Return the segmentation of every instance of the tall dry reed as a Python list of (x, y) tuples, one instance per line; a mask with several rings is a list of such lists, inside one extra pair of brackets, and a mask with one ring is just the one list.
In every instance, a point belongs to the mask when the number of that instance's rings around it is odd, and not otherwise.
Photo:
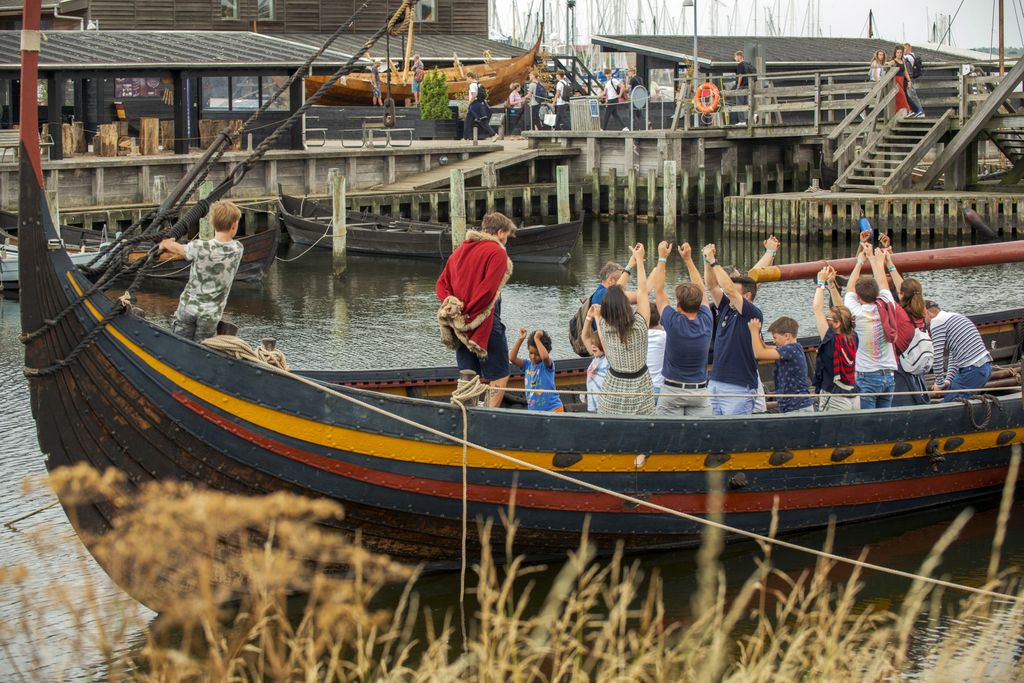
[[(481, 524), (482, 554), (476, 562), (467, 607), (472, 612), (464, 638), (459, 616), (421, 610), (415, 571), (369, 553), (329, 529), (344, 512), (337, 504), (280, 493), (258, 499), (230, 496), (170, 482), (131, 489), (120, 475), (80, 467), (53, 474), (51, 483), (63, 502), (118, 513), (110, 533), (82, 539), (106, 570), (132, 596), (161, 608), (159, 619), (147, 620), (124, 601), (99, 601), (87, 583), (76, 582), (77, 595), (66, 591), (49, 602), (82, 626), (82, 636), (71, 656), (55, 661), (17, 661), (7, 643), (17, 631), (45, 641), (46, 634), (27, 616), (20, 623), (0, 625), (0, 649), (12, 670), (29, 680), (35, 670), (54, 678), (88, 660), (97, 675), (112, 681), (559, 681), (879, 681), (911, 675), (928, 681), (1009, 680), (1022, 678), (1019, 644), (1024, 632), (1021, 603), (1005, 604), (978, 597), (963, 598), (955, 614), (942, 614), (940, 594), (916, 581), (897, 610), (879, 609), (857, 597), (862, 584), (858, 571), (839, 583), (829, 581), (831, 564), (822, 559), (813, 570), (790, 576), (771, 567), (771, 546), (764, 544), (756, 572), (737, 589), (727, 590), (719, 559), (724, 538), (710, 529), (697, 556), (697, 588), (690, 617), (684, 624), (666, 617), (661, 578), (619, 554), (598, 560), (584, 532), (579, 549), (568, 556), (544, 596), (535, 595), (537, 570), (518, 559), (501, 566), (489, 550), (496, 533), (504, 534), (507, 557), (515, 534), (514, 511), (502, 519), (503, 530)], [(922, 575), (933, 572), (967, 518), (959, 517), (920, 566)], [(0, 571), (0, 582), (12, 590), (24, 585), (29, 568), (8, 566)], [(918, 637), (927, 620), (942, 620), (944, 637), (928, 640)], [(1015, 591), (1003, 575), (993, 574), (988, 586)], [(25, 615), (41, 616), (25, 594)], [(386, 609), (380, 607), (385, 588), (389, 596)]]

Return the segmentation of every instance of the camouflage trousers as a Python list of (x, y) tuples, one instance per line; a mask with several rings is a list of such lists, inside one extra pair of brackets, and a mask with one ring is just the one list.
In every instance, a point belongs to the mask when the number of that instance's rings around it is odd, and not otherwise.
[(198, 316), (179, 307), (176, 312), (172, 327), (173, 332), (185, 338), (198, 342), (216, 335), (218, 320), (211, 318)]

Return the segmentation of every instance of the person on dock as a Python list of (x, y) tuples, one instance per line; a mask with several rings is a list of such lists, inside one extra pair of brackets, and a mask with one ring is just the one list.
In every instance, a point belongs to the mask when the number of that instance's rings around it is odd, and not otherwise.
[(798, 330), (798, 323), (790, 317), (782, 316), (774, 321), (768, 329), (775, 343), (775, 349), (765, 345), (761, 336), (761, 320), (753, 319), (748, 322), (753, 353), (757, 360), (774, 360), (774, 382), (779, 413), (814, 412), (813, 400), (808, 390), (808, 368), (803, 347), (797, 340)]
[(941, 396), (944, 403), (963, 398), (970, 398), (976, 395), (972, 390), (983, 388), (991, 377), (993, 360), (975, 324), (962, 314), (945, 311), (934, 301), (926, 301), (925, 305), (934, 347), (935, 381), (931, 388), (933, 392), (948, 390), (954, 391)]
[[(856, 369), (857, 339), (853, 315), (848, 308), (840, 303), (842, 299), (836, 286), (836, 271), (827, 265), (817, 273), (813, 309), (817, 330), (821, 340), (818, 347), (812, 384), (817, 395), (819, 412), (849, 411), (859, 408), (859, 402), (854, 393), (856, 389)], [(824, 308), (824, 299), (826, 287), (831, 294), (832, 304), (826, 314)]]
[(873, 82), (881, 81), (884, 75), (887, 60), (886, 55), (884, 50), (877, 50), (874, 54), (869, 69), (869, 80)]
[(191, 261), (189, 279), (180, 297), (171, 330), (180, 336), (199, 342), (215, 335), (243, 254), (243, 245), (234, 239), (242, 212), (229, 200), (220, 200), (210, 207), (209, 219), (214, 231), (213, 239), (195, 239), (184, 245), (172, 238), (164, 239), (159, 245), (162, 250)]
[(412, 90), (414, 98), (414, 106), (420, 106), (420, 98), (421, 84), (425, 77), (425, 68), (422, 60), (419, 54), (413, 55), (413, 67)]
[(517, 82), (513, 82), (510, 87), (510, 92), (506, 102), (506, 116), (508, 132), (509, 135), (519, 135), (522, 131), (522, 122), (524, 110), (523, 103), (523, 96), (521, 92), (521, 85)]
[(373, 106), (383, 106), (380, 66), (380, 60), (375, 60), (371, 68), (371, 88), (373, 100)]
[(678, 284), (675, 288), (676, 306), (670, 305), (665, 289), (665, 275), (666, 263), (672, 252), (672, 245), (664, 241), (658, 245), (659, 262), (652, 276), (656, 307), (661, 313), (661, 321), (666, 334), (664, 362), (662, 368), (663, 379), (656, 410), (657, 415), (711, 416), (710, 404), (706, 395), (708, 382), (707, 363), (714, 323), (703, 279), (692, 259), (692, 249), (687, 242), (679, 246), (678, 251), (688, 271), (689, 281)]
[(528, 409), (532, 411), (564, 412), (564, 406), (558, 393), (547, 393), (556, 391), (554, 362), (551, 357), (552, 343), (549, 335), (540, 328), (529, 336), (527, 360), (519, 358), (519, 352), (523, 342), (528, 339), (527, 328), (520, 328), (518, 337), (508, 356), (510, 362), (523, 370)]
[(526, 91), (524, 94), (524, 109), (527, 113), (526, 126), (527, 130), (535, 129), (540, 127), (542, 123), (539, 118), (539, 107), (546, 100), (548, 96), (547, 90), (541, 82), (535, 72), (530, 71), (527, 80)]
[[(751, 87), (751, 82), (750, 77), (757, 72), (756, 70), (749, 62), (745, 61), (743, 52), (739, 50), (734, 53), (734, 59), (736, 63), (736, 81), (735, 88), (737, 91)], [(735, 117), (734, 125), (744, 125), (746, 122), (746, 115), (742, 112), (736, 112)], [(740, 106), (744, 106), (748, 103), (748, 99), (747, 95), (740, 95), (735, 97), (735, 105)]]
[(569, 100), (570, 94), (569, 83), (566, 79), (565, 71), (559, 70), (556, 73), (555, 100), (556, 130), (570, 130), (571, 127), (570, 123)]
[(759, 384), (758, 363), (754, 357), (748, 322), (754, 319), (763, 320), (763, 313), (752, 303), (757, 291), (757, 283), (748, 277), (732, 278), (717, 260), (715, 244), (704, 246), (703, 255), (706, 264), (705, 279), (719, 313), (713, 349), (713, 361), (708, 390), (713, 415), (732, 415), (753, 414), (757, 398)]
[(487, 95), (486, 90), (478, 81), (476, 75), (470, 73), (470, 98), (464, 126), (464, 139), (472, 139), (473, 130), (477, 129), (482, 133), (481, 137), (488, 139), (493, 139), (497, 137), (489, 122), (491, 111), (486, 99)]
[[(844, 302), (853, 315), (858, 339), (858, 349), (855, 363), (858, 393), (869, 394), (860, 396), (860, 409), (886, 408), (891, 406), (895, 387), (894, 375), (897, 365), (893, 343), (894, 331), (887, 331), (878, 309), (879, 301), (895, 306), (892, 294), (888, 287), (884, 269), (885, 253), (882, 249), (874, 250), (870, 242), (860, 242), (857, 254), (857, 262), (850, 276)], [(873, 270), (873, 276), (861, 275), (862, 267), (867, 264)]]
[[(606, 130), (629, 130), (628, 125), (623, 121), (620, 105), (624, 98), (625, 85), (614, 77), (611, 68), (604, 68), (605, 79), (604, 90), (605, 108), (602, 114), (601, 129)], [(617, 123), (615, 127), (610, 126), (612, 116), (614, 116)]]
[(644, 262), (645, 252), (643, 244), (638, 243), (633, 249), (633, 259), (636, 263), (638, 283), (635, 312), (622, 286), (614, 285), (608, 288), (600, 305), (592, 305), (589, 315), (597, 322), (597, 329), (609, 363), (608, 375), (598, 402), (599, 414), (649, 415), (656, 412), (652, 380), (647, 366), (648, 330), (650, 311), (649, 293)]
[(914, 85), (921, 73), (921, 69), (917, 58), (912, 51), (912, 46), (908, 43), (904, 43), (903, 48), (904, 61), (906, 65), (907, 78), (906, 85), (906, 97), (912, 111), (912, 115), (918, 118), (924, 117), (925, 113), (919, 96)]
[(437, 315), (442, 342), (456, 353), (457, 364), (460, 370), (472, 370), (491, 386), (490, 407), (500, 406), (509, 375), (508, 348), (504, 325), (500, 319), (501, 290), (510, 277), (513, 267), (506, 250), (507, 241), (515, 236), (516, 225), (500, 212), (484, 215), (480, 230), (468, 230), (465, 240), (447, 260), (435, 288), (440, 304)]
[[(909, 372), (903, 368), (908, 362), (908, 354), (912, 354), (932, 344), (927, 331), (927, 313), (921, 282), (913, 278), (903, 278), (892, 261), (892, 251), (886, 248), (886, 268), (895, 288), (899, 293), (899, 305), (894, 308), (897, 332), (894, 348), (897, 358), (897, 367), (895, 371), (895, 393), (892, 406), (928, 405), (929, 401), (927, 393), (926, 375), (931, 369), (930, 362), (916, 372)], [(890, 241), (888, 235), (882, 235), (882, 248), (889, 247)]]
[(477, 100), (479, 91), (479, 83), (478, 78), (475, 72), (470, 71), (466, 73), (469, 83), (467, 93), (467, 106), (471, 106)]
[(897, 87), (895, 96), (894, 105), (896, 115), (900, 115), (901, 111), (905, 115), (911, 115), (911, 109), (906, 96), (906, 91), (908, 83), (910, 79), (907, 64), (904, 58), (902, 45), (897, 45), (894, 49), (893, 55), (891, 60), (886, 65), (897, 69), (897, 74), (895, 77)]

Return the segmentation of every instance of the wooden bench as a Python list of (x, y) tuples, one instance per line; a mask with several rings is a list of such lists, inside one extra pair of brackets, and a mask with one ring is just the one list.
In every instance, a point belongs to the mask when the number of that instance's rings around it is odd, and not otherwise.
[[(6, 161), (7, 150), (13, 150), (17, 160), (20, 144), (20, 131), (17, 129), (4, 129), (0, 131), (0, 150), (2, 150), (2, 154), (0, 154), (0, 164)], [(39, 143), (41, 151), (45, 147), (47, 154), (48, 161), (50, 157), (50, 148), (55, 144), (51, 135), (42, 136), (41, 134)]]
[[(325, 147), (327, 140), (327, 127), (305, 127), (305, 145), (308, 147)], [(320, 116), (312, 116), (306, 115), (306, 121), (319, 121)], [(316, 134), (317, 138), (310, 140), (310, 134)]]
[[(384, 116), (368, 116), (362, 118), (362, 126), (358, 129), (348, 129), (342, 130), (342, 145), (349, 148), (408, 147), (412, 145), (414, 128), (387, 128), (384, 123)], [(376, 133), (384, 133), (383, 145), (378, 145), (375, 136)], [(408, 137), (398, 139), (404, 144), (396, 144), (395, 132)], [(358, 139), (351, 137), (346, 137), (346, 133), (359, 133)], [(358, 142), (358, 144), (348, 144), (353, 142)]]

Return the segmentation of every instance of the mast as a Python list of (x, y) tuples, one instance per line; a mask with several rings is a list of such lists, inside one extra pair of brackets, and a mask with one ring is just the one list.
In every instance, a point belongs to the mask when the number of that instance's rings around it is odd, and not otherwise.
[(1005, 46), (1004, 39), (1004, 0), (998, 0), (998, 30), (999, 42), (998, 46), (999, 54), (999, 73), (1001, 77), (1005, 75), (1005, 54), (1004, 50)]
[(874, 37), (873, 30), (873, 22), (874, 24), (873, 16), (873, 12), (870, 8), (869, 10), (868, 23), (867, 36), (870, 40)]

